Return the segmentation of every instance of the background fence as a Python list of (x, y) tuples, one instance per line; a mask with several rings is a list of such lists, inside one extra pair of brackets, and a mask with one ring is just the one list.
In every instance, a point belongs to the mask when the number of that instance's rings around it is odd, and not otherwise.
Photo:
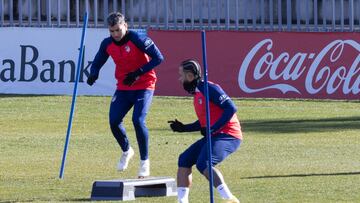
[(360, 32), (360, 0), (0, 0), (0, 27), (17, 26), (44, 27), (80, 27), (83, 13), (87, 10), (90, 18), (89, 27), (108, 27), (104, 20), (111, 11), (119, 11), (125, 14), (130, 28), (146, 28), (172, 30), (192, 30), (196, 29), (219, 30), (277, 31), (312, 31), (316, 32), (339, 31)]

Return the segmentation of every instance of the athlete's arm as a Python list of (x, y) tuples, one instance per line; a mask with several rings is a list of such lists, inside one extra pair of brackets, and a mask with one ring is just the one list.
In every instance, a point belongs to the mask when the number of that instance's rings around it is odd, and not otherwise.
[(213, 84), (209, 84), (208, 88), (209, 92), (209, 100), (216, 105), (223, 109), (223, 112), (221, 116), (211, 127), (211, 132), (215, 132), (221, 129), (226, 123), (230, 121), (232, 117), (237, 110), (236, 106), (230, 98), (223, 90), (220, 86)]
[(201, 130), (201, 126), (199, 120), (198, 120), (194, 122), (189, 124), (185, 124), (184, 126), (185, 132), (192, 132)]
[(164, 58), (157, 46), (154, 43), (149, 37), (140, 37), (140, 35), (136, 33), (131, 33), (131, 41), (142, 51), (149, 56), (150, 56), (151, 60), (143, 66), (138, 68), (140, 69), (135, 71), (136, 75), (139, 76), (151, 70), (161, 63), (164, 59)]
[(99, 72), (102, 67), (106, 62), (109, 57), (109, 55), (106, 50), (107, 46), (110, 44), (111, 40), (110, 38), (107, 38), (103, 40), (97, 53), (92, 63), (90, 70), (90, 75), (92, 76), (96, 76), (96, 78), (98, 77), (99, 73)]

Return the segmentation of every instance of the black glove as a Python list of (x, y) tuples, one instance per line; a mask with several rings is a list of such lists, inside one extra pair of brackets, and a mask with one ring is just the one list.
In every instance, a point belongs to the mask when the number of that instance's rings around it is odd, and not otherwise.
[(128, 73), (123, 81), (123, 84), (129, 86), (131, 86), (138, 78), (138, 74), (135, 73), (135, 72), (132, 72)]
[(91, 86), (95, 83), (94, 82), (98, 79), (98, 76), (96, 75), (89, 75), (88, 79), (87, 80), (87, 84)]
[(170, 123), (170, 128), (175, 132), (184, 132), (185, 130), (185, 125), (181, 122), (176, 119), (175, 120), (169, 121), (167, 122)]
[[(206, 127), (202, 127), (200, 131), (203, 136), (206, 136)], [(210, 133), (211, 135), (213, 131), (210, 129)]]
[(206, 127), (202, 127), (200, 131), (201, 133), (201, 135), (206, 136)]

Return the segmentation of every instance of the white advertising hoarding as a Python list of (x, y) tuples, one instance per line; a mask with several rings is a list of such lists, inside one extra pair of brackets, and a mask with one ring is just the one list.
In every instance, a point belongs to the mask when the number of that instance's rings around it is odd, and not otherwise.
[[(24, 28), (12, 27), (10, 28), (0, 28), (0, 94), (40, 94), (71, 95), (73, 91), (77, 66), (78, 62), (79, 50), (82, 28)], [(107, 63), (102, 67), (99, 78), (94, 85), (90, 87), (86, 83), (87, 77), (90, 72), (90, 65), (103, 39), (109, 36), (108, 29), (94, 29), (88, 28), (86, 32), (85, 45), (84, 65), (82, 66), (78, 88), (78, 95), (112, 95), (116, 87), (116, 81), (114, 77), (114, 70), (115, 66), (113, 61), (110, 56)]]

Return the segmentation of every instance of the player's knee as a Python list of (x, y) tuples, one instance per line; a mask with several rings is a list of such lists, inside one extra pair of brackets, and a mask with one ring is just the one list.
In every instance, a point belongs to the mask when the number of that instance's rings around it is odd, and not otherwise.
[(117, 128), (122, 122), (123, 121), (115, 118), (112, 118), (110, 115), (109, 119), (109, 123), (112, 128), (115, 127)]
[(205, 170), (207, 166), (206, 161), (204, 161), (198, 160), (196, 164), (196, 167), (198, 171), (199, 171), (202, 175)]
[(184, 153), (180, 154), (180, 155), (178, 159), (178, 167), (188, 167), (187, 164), (188, 166), (186, 159), (187, 161), (185, 154)]
[(110, 120), (109, 123), (111, 127), (117, 126), (119, 123), (112, 120)]
[(132, 121), (134, 126), (136, 126), (140, 127), (145, 126), (145, 119), (144, 119), (140, 117), (134, 118), (133, 116)]

